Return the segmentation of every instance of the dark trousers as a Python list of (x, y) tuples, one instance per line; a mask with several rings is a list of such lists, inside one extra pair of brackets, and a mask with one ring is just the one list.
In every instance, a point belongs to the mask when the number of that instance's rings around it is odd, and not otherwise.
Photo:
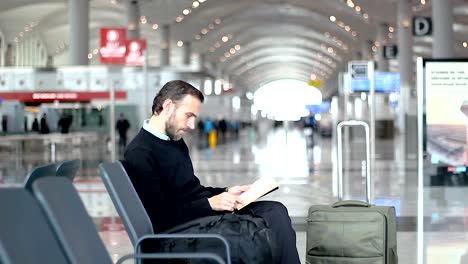
[(294, 230), (286, 207), (282, 203), (273, 201), (258, 201), (247, 206), (238, 212), (240, 214), (250, 214), (263, 217), (269, 225), (275, 235), (280, 251), (281, 264), (300, 264), (300, 261), (296, 245), (296, 235)]

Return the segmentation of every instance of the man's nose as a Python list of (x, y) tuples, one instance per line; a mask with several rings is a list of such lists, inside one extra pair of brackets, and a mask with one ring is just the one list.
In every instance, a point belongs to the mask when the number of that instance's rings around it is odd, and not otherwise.
[(192, 130), (196, 129), (195, 128), (195, 118), (189, 118), (188, 122), (187, 123), (188, 128), (190, 128)]

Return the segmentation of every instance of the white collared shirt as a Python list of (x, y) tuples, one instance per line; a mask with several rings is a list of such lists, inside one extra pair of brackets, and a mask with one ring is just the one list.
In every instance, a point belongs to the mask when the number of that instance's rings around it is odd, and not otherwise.
[(170, 140), (169, 136), (166, 135), (158, 131), (149, 124), (149, 119), (145, 119), (143, 123), (143, 129), (144, 129), (148, 132), (159, 138), (163, 140), (169, 141)]

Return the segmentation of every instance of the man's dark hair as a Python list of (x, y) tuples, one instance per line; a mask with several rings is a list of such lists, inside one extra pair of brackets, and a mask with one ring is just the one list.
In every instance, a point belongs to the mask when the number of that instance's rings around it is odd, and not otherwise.
[(152, 114), (156, 113), (159, 114), (163, 109), (163, 104), (165, 100), (170, 99), (176, 104), (182, 100), (186, 95), (190, 95), (199, 99), (203, 104), (204, 98), (202, 93), (197, 89), (190, 84), (184, 81), (179, 80), (175, 80), (166, 83), (154, 98), (152, 108)]

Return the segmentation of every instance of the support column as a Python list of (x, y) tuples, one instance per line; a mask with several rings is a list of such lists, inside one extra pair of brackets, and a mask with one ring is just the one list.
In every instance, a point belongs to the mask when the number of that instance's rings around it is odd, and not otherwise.
[(1, 34), (0, 37), (0, 67), (4, 67), (5, 65), (6, 50), (6, 40)]
[(388, 27), (387, 25), (382, 23), (381, 25), (380, 23), (377, 29), (377, 40), (379, 44), (377, 52), (377, 70), (382, 72), (386, 72), (389, 71), (389, 64), (388, 60), (384, 57), (384, 47), (387, 43), (387, 37)]
[(25, 66), (26, 64), (26, 59), (25, 61), (26, 57), (25, 55), (26, 51), (25, 38), (24, 36), (21, 41), (20, 39), (20, 58), (21, 58), (20, 62), (20, 66)]
[(20, 53), (20, 46), (19, 42), (16, 42), (14, 48), (15, 56), (14, 61), (14, 65), (12, 66), (20, 66), (20, 57), (19, 59)]
[(413, 54), (413, 40), (411, 24), (412, 24), (412, 14), (409, 0), (399, 0), (398, 5), (398, 51), (399, 49), (398, 58), (400, 77), (400, 93), (398, 115), (398, 127), (401, 135), (404, 139), (401, 150), (406, 159), (412, 159), (416, 158), (417, 152), (417, 123), (415, 90), (415, 86), (412, 77), (414, 71)]
[(199, 63), (198, 61), (199, 69), (200, 71), (204, 71), (206, 69), (205, 65), (206, 61), (206, 54), (199, 54)]
[(27, 66), (33, 66), (33, 49), (34, 37), (31, 32), (27, 40)]
[(192, 47), (191, 42), (187, 41), (188, 42), (184, 42), (183, 49), (183, 64), (186, 65), (190, 65), (191, 63), (191, 57)]
[(161, 45), (160, 62), (160, 66), (169, 66), (170, 62), (170, 26), (168, 25), (163, 25), (161, 29)]
[(139, 22), (140, 20), (140, 11), (139, 7), (138, 2), (137, 0), (125, 0), (126, 16), (127, 33), (127, 37), (132, 39), (136, 39), (140, 38)]
[(433, 33), (433, 58), (449, 58), (454, 57), (454, 42), (453, 19), (453, 5), (452, 1), (442, 0), (433, 0), (432, 5)]
[(70, 26), (69, 57), (70, 58), (69, 65), (88, 65), (89, 39), (89, 0), (68, 0), (69, 5), (68, 10), (68, 14)]
[(372, 46), (369, 40), (366, 40), (361, 46), (361, 59), (364, 60), (371, 60), (371, 53), (372, 49), (371, 46)]
[(39, 59), (38, 61), (39, 55), (39, 36), (35, 30), (33, 33), (34, 38), (33, 43), (33, 48), (32, 52), (33, 60), (33, 66), (39, 66)]

